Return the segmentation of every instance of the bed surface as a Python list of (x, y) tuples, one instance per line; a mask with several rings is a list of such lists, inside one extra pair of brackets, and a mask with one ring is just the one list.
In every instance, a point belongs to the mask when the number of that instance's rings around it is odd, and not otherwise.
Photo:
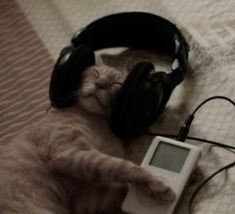
[[(43, 116), (49, 106), (48, 97), (48, 86), (51, 71), (61, 49), (68, 44), (73, 33), (95, 19), (108, 14), (125, 11), (146, 11), (161, 15), (175, 22), (183, 31), (191, 47), (189, 62), (191, 67), (183, 83), (173, 93), (165, 111), (153, 126), (153, 130), (162, 133), (173, 134), (177, 132), (184, 118), (203, 100), (213, 95), (226, 95), (235, 101), (235, 1), (231, 0), (222, 1), (210, 0), (187, 1), (167, 0), (162, 1), (154, 0), (119, 0), (80, 1), (72, 0), (0, 0), (0, 7), (0, 98), (0, 144), (7, 143), (21, 128)], [(235, 110), (228, 102), (214, 101), (204, 106), (198, 113), (190, 131), (190, 135), (229, 144), (235, 146)], [(226, 173), (222, 173), (212, 180), (198, 195), (195, 202), (195, 214), (235, 214), (235, 167)], [(235, 160), (235, 154), (222, 149), (202, 144), (196, 144), (203, 148), (203, 154), (200, 165), (206, 177), (217, 169)], [(134, 51), (126, 51), (122, 53), (117, 53), (113, 50), (99, 53), (105, 63), (116, 66), (120, 64), (120, 60), (124, 62), (126, 58), (131, 57), (138, 61), (142, 59), (150, 59), (158, 69), (169, 67), (167, 61), (164, 57), (150, 53)], [(130, 158), (135, 162), (139, 163), (148, 145), (142, 139), (133, 146), (130, 151)], [(198, 182), (187, 191), (176, 213), (187, 214), (188, 201)]]

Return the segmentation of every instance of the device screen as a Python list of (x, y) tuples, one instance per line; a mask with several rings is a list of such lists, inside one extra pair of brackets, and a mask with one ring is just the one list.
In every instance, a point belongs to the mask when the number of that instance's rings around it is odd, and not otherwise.
[(191, 149), (184, 148), (174, 145), (160, 141), (152, 158), (150, 162), (150, 165), (156, 166), (161, 168), (179, 173), (185, 161), (190, 150)]

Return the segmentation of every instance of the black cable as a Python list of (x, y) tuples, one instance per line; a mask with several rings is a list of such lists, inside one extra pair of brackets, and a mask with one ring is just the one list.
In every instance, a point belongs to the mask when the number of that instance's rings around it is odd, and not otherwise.
[(235, 106), (235, 102), (229, 98), (228, 98), (224, 96), (214, 96), (209, 98), (208, 98), (199, 104), (195, 109), (192, 114), (193, 115), (206, 103), (212, 100), (219, 99), (225, 100), (229, 102), (233, 105)]
[(185, 138), (192, 140), (199, 141), (206, 143), (212, 144), (217, 146), (231, 149), (235, 149), (235, 147), (230, 145), (224, 144), (214, 141), (203, 139), (195, 137), (194, 137), (189, 136)]
[(191, 124), (194, 118), (194, 116), (196, 113), (203, 105), (212, 100), (219, 99), (225, 100), (229, 102), (230, 103), (235, 106), (235, 102), (229, 98), (228, 98), (224, 96), (214, 96), (207, 99), (202, 102), (196, 107), (192, 113), (193, 114), (189, 114), (188, 116), (181, 127), (178, 135), (177, 140), (184, 142), (189, 132)]
[(203, 186), (216, 175), (223, 171), (232, 167), (235, 166), (235, 161), (221, 168), (215, 172), (202, 182), (197, 188), (194, 192), (190, 199), (189, 204), (188, 210), (189, 214), (192, 214), (193, 212), (193, 206), (192, 208), (193, 202), (196, 196)]

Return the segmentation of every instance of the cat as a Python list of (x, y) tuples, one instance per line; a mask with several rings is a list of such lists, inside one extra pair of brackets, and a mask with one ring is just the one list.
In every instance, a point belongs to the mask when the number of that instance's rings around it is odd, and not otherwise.
[(105, 65), (101, 66), (95, 66), (87, 67), (83, 72), (80, 87), (71, 96), (76, 96), (76, 104), (71, 107), (60, 110), (52, 108), (41, 120), (24, 128), (14, 139), (0, 147), (0, 214), (87, 214), (119, 212), (122, 201), (130, 184), (136, 185), (157, 201), (170, 201), (174, 199), (174, 191), (162, 181), (132, 162), (126, 160), (125, 145), (116, 137), (112, 133), (108, 124), (112, 104), (118, 91), (128, 74), (128, 71), (121, 71)]

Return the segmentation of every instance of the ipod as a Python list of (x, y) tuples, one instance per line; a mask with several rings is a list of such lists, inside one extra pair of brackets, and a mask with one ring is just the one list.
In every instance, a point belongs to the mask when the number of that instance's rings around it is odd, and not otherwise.
[(141, 166), (158, 178), (162, 178), (164, 182), (165, 182), (175, 191), (176, 197), (174, 201), (160, 204), (156, 202), (156, 201), (139, 190), (137, 186), (132, 185), (129, 190), (125, 199), (122, 204), (122, 210), (128, 213), (133, 214), (172, 214), (176, 206), (192, 172), (200, 156), (200, 149), (195, 146), (185, 143), (167, 138), (163, 137), (155, 137), (150, 146), (141, 164)]

